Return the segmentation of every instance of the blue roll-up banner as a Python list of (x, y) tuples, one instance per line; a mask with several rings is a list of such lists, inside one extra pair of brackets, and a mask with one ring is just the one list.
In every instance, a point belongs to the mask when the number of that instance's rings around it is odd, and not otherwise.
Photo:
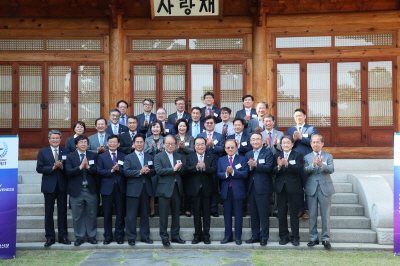
[(400, 255), (400, 133), (395, 133), (394, 136), (394, 211), (393, 215), (394, 245), (394, 255)]
[(18, 166), (19, 136), (0, 136), (0, 259), (15, 258), (16, 254), (16, 235), (17, 213)]

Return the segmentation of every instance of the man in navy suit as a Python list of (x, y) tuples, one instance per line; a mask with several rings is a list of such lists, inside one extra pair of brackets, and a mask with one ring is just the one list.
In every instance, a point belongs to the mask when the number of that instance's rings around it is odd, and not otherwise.
[(146, 136), (149, 126), (155, 119), (156, 121), (156, 116), (155, 114), (151, 112), (153, 108), (154, 103), (153, 100), (149, 99), (144, 99), (142, 102), (143, 106), (143, 110), (144, 112), (138, 115), (137, 114), (138, 124), (138, 132)]
[(53, 214), (55, 201), (57, 200), (58, 239), (59, 243), (67, 245), (72, 243), (68, 240), (67, 223), (67, 196), (66, 192), (67, 184), (67, 178), (65, 172), (64, 165), (68, 152), (68, 150), (59, 146), (61, 142), (62, 133), (57, 130), (50, 130), (48, 136), (50, 146), (40, 150), (37, 157), (37, 164), (36, 171), (42, 174), (42, 178), (41, 191), (44, 195), (45, 207), (45, 228), (47, 242), (43, 246), (48, 247), (55, 243), (55, 235)]
[(233, 237), (232, 228), (232, 216), (235, 215), (235, 238), (237, 246), (242, 244), (242, 239), (241, 241), (243, 218), (242, 209), (243, 201), (246, 197), (245, 181), (248, 175), (248, 167), (246, 159), (240, 155), (236, 155), (237, 145), (235, 140), (227, 140), (225, 143), (225, 150), (227, 155), (222, 157), (218, 160), (217, 173), (218, 177), (221, 181), (221, 198), (223, 199), (224, 211), (224, 219), (225, 229), (224, 238), (221, 242), (222, 245), (232, 241)]
[(205, 131), (204, 122), (203, 124), (200, 120), (201, 116), (201, 109), (198, 107), (193, 107), (191, 110), (191, 121), (189, 124), (189, 129), (187, 133), (193, 137), (194, 138), (196, 138), (201, 132)]
[(119, 139), (117, 135), (110, 135), (107, 140), (108, 151), (98, 156), (97, 166), (97, 170), (101, 178), (100, 189), (100, 193), (102, 196), (102, 202), (104, 217), (104, 240), (103, 244), (107, 245), (111, 243), (113, 239), (112, 226), (113, 207), (115, 207), (116, 215), (114, 238), (118, 244), (123, 244), (125, 221), (124, 222), (125, 214), (125, 204), (126, 182), (123, 173), (124, 173), (123, 168), (125, 154), (117, 151), (120, 144)]
[(185, 98), (183, 97), (177, 97), (175, 100), (175, 104), (177, 112), (175, 112), (169, 115), (168, 118), (168, 123), (175, 125), (176, 121), (180, 119), (185, 119), (189, 124), (191, 121), (191, 116), (189, 113), (185, 112)]
[(206, 92), (203, 97), (204, 97), (204, 101), (206, 105), (206, 106), (201, 108), (201, 121), (204, 121), (205, 117), (210, 116), (210, 115), (215, 117), (217, 119), (216, 123), (222, 122), (222, 120), (219, 115), (220, 113), (220, 108), (214, 106), (214, 93), (212, 92)]
[[(121, 115), (120, 114), (119, 124), (127, 126), (127, 122), (128, 114), (127, 116), (128, 103), (126, 101), (122, 100), (121, 100), (117, 102), (116, 106), (118, 110), (119, 110)], [(109, 119), (108, 122), (108, 124), (112, 124), (111, 119)]]
[(250, 141), (250, 135), (248, 135), (245, 131), (244, 133), (245, 124), (244, 120), (240, 118), (235, 118), (233, 121), (233, 128), (235, 133), (231, 135), (228, 136), (227, 139), (235, 139), (237, 143), (238, 147), (237, 152), (240, 155), (244, 157), (246, 153), (252, 150), (252, 147)]
[[(300, 108), (294, 111), (294, 117), (296, 124), (296, 126), (289, 128), (286, 135), (292, 136), (294, 140), (293, 150), (300, 153), (304, 156), (312, 152), (311, 143), (311, 137), (317, 133), (316, 127), (309, 125), (305, 123), (306, 117), (306, 111)], [(303, 194), (302, 204), (299, 207), (299, 211), (298, 216), (308, 220), (309, 216), (308, 207), (306, 197), (305, 199)], [(306, 174), (302, 172), (301, 178), (302, 182), (303, 188), (305, 188), (307, 180)]]
[(245, 126), (247, 129), (248, 122), (252, 119), (257, 117), (257, 113), (255, 109), (253, 108), (252, 107), (254, 101), (254, 97), (251, 95), (246, 95), (242, 97), (242, 100), (244, 108), (236, 112), (235, 118), (240, 118), (244, 120), (245, 122)]
[(88, 150), (92, 152), (100, 154), (106, 151), (107, 147), (106, 143), (108, 138), (109, 134), (105, 132), (107, 127), (107, 122), (105, 118), (101, 117), (100, 117), (95, 120), (95, 127), (97, 131), (97, 133), (92, 135), (88, 137), (89, 143), (89, 145)]
[[(166, 116), (167, 118), (167, 113), (165, 109), (161, 107), (161, 108), (158, 109), (156, 113), (157, 117), (157, 121), (158, 120), (163, 123), (164, 131), (162, 134), (164, 137), (168, 135), (172, 135), (175, 136), (176, 134), (175, 128), (174, 125), (167, 122), (165, 122)], [(152, 134), (150, 126), (147, 133), (147, 136), (151, 136)]]
[(119, 123), (119, 121), (121, 114), (119, 110), (117, 109), (112, 109), (110, 112), (110, 117), (111, 123), (107, 126), (106, 133), (110, 135), (119, 135), (129, 131), (128, 127), (125, 126)]
[[(271, 193), (273, 193), (272, 177), (272, 173), (274, 157), (272, 152), (263, 146), (263, 141), (260, 133), (253, 133), (250, 138), (251, 144), (254, 149), (246, 154), (246, 159), (250, 170), (249, 172), (247, 189), (250, 208), (251, 224), (252, 237), (245, 242), (249, 244), (252, 243), (260, 242), (260, 245), (265, 246), (269, 238), (269, 206)], [(260, 224), (262, 229), (260, 230)]]
[(120, 145), (118, 149), (118, 151), (120, 151), (126, 154), (131, 154), (134, 150), (134, 146), (133, 141), (134, 137), (138, 134), (137, 125), (138, 127), (138, 121), (137, 117), (133, 116), (128, 116), (127, 123), (129, 130), (128, 132), (119, 136), (120, 141)]
[(84, 238), (87, 233), (89, 243), (93, 244), (97, 244), (96, 236), (97, 232), (97, 215), (98, 187), (96, 177), (96, 170), (97, 154), (91, 152), (87, 150), (88, 144), (88, 138), (84, 135), (75, 137), (76, 151), (68, 154), (65, 166), (68, 177), (68, 181), (67, 192), (70, 196), (73, 220), (74, 233), (76, 237), (75, 246), (79, 246), (84, 243)]
[(126, 232), (128, 240), (128, 244), (132, 246), (135, 245), (137, 234), (136, 227), (137, 219), (140, 211), (140, 226), (141, 242), (152, 244), (153, 242), (150, 238), (150, 228), (149, 224), (150, 206), (150, 197), (154, 196), (152, 186), (152, 177), (155, 173), (153, 158), (150, 154), (143, 152), (145, 143), (143, 135), (139, 134), (134, 137), (135, 151), (125, 157), (124, 166), (124, 173), (127, 180), (127, 189), (126, 194), (127, 198), (126, 213)]

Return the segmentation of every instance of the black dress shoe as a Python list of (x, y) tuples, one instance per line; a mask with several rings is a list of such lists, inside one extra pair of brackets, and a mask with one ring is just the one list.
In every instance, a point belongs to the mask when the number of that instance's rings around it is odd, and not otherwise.
[(267, 244), (267, 240), (261, 240), (260, 243), (261, 246), (266, 246)]
[(219, 217), (219, 214), (216, 212), (211, 212), (211, 216), (214, 217)]
[(191, 217), (193, 215), (189, 212), (185, 212), (185, 216), (187, 217)]
[(292, 239), (292, 241), (291, 241), (293, 246), (299, 246), (300, 244), (298, 239)]
[(124, 240), (122, 239), (116, 239), (117, 244), (124, 244)]
[(319, 244), (319, 240), (314, 240), (316, 241), (311, 241), (307, 243), (307, 246), (311, 247)]
[(202, 241), (201, 240), (200, 238), (194, 238), (191, 243), (193, 244), (197, 244)]
[(149, 216), (150, 218), (154, 218), (155, 216), (155, 214), (150, 214)]
[(324, 248), (329, 249), (331, 249), (331, 245), (329, 241), (322, 241), (322, 243), (324, 246)]
[(208, 245), (212, 243), (211, 242), (209, 238), (204, 238), (203, 242), (205, 242), (203, 243)]
[(111, 243), (112, 241), (112, 239), (105, 239), (103, 242), (104, 245), (107, 245)]
[(245, 243), (249, 244), (254, 243), (260, 242), (260, 239), (256, 238), (253, 238), (252, 236), (252, 238), (245, 241)]
[(47, 240), (44, 245), (44, 247), (49, 247), (53, 244), (55, 244), (55, 240), (47, 239)]
[(227, 244), (229, 242), (233, 242), (233, 240), (231, 239), (225, 238), (219, 243), (223, 244)]
[(148, 238), (146, 239), (142, 239), (141, 242), (143, 242), (147, 244), (153, 244), (153, 240), (152, 240)]
[(135, 240), (134, 239), (130, 239), (129, 238), (128, 243), (130, 246), (134, 246), (135, 244)]
[(279, 242), (279, 245), (285, 245), (290, 242), (290, 240), (287, 236), (286, 238), (282, 238)]
[(236, 241), (236, 245), (241, 245), (242, 244), (242, 240), (236, 240), (235, 243)]
[(98, 243), (95, 237), (89, 237), (88, 240), (89, 243), (93, 244), (97, 244)]
[(175, 239), (170, 240), (172, 241), (171, 242), (182, 244), (185, 244), (187, 242), (183, 240), (179, 237)]
[(60, 239), (59, 239), (58, 243), (60, 243), (65, 245), (69, 245), (72, 243), (67, 239), (69, 238), (62, 238)]
[(74, 242), (74, 246), (79, 246), (84, 243), (84, 240), (82, 239), (78, 239)]
[(170, 246), (171, 245), (169, 240), (167, 239), (162, 239), (162, 244), (165, 246)]

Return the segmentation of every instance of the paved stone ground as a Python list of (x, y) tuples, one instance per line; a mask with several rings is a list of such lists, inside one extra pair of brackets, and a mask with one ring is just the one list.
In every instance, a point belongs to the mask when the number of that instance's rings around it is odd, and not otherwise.
[(253, 266), (252, 262), (248, 260), (252, 255), (252, 252), (241, 251), (239, 252), (229, 252), (225, 251), (219, 252), (183, 251), (127, 251), (97, 251), (87, 258), (88, 259), (79, 265), (82, 266), (110, 266), (119, 265), (128, 266), (132, 265), (137, 266), (170, 266), (174, 263), (178, 263), (180, 265), (218, 265), (241, 266)]

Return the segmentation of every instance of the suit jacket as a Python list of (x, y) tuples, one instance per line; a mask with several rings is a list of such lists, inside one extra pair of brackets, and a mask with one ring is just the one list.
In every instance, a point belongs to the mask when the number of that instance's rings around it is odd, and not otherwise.
[(156, 120), (156, 115), (154, 113), (150, 113), (150, 120), (148, 124), (149, 126), (147, 127), (146, 128), (143, 126), (145, 119), (145, 115), (146, 114), (142, 113), (137, 116), (138, 122), (138, 126), (137, 131), (142, 134), (145, 135), (147, 134), (148, 130), (148, 129), (152, 122)]
[[(68, 154), (65, 166), (68, 177), (68, 181), (67, 192), (70, 196), (74, 196), (74, 197), (78, 196), (81, 192), (83, 179), (82, 170), (78, 169), (81, 164), (81, 160), (80, 156), (77, 151)], [(97, 158), (97, 154), (86, 150), (86, 157), (91, 167), (87, 171), (87, 176), (88, 186), (90, 193), (94, 194), (98, 194), (98, 182), (96, 174), (97, 174), (96, 169)], [(93, 163), (90, 162), (93, 161)]]
[(181, 140), (179, 134), (175, 135), (175, 137), (177, 143), (176, 149), (175, 151), (182, 155), (183, 163), (187, 162), (186, 161), (186, 157), (187, 155), (195, 152), (194, 145), (194, 138), (191, 136), (187, 134), (186, 134), (184, 139), (185, 143), (185, 148), (182, 149), (178, 147), (178, 145)]
[[(126, 154), (129, 154), (133, 152), (132, 147), (133, 141), (131, 136), (131, 132), (129, 131), (119, 136), (120, 142), (120, 146), (118, 147), (118, 151), (120, 151)], [(136, 131), (136, 135), (138, 132), (139, 131)]]
[[(241, 138), (239, 142), (240, 145), (238, 149), (239, 155), (245, 157), (246, 153), (252, 150), (252, 147), (250, 143), (250, 135), (246, 134), (247, 133), (243, 131), (241, 135)], [(235, 139), (236, 137), (236, 132), (235, 134), (229, 136), (225, 139)]]
[[(167, 122), (166, 121), (163, 125), (164, 126), (164, 130), (165, 134), (163, 134), (164, 138), (166, 135), (176, 135), (176, 131), (175, 130), (174, 125), (171, 124)], [(148, 128), (147, 137), (148, 137), (152, 135), (151, 129), (150, 127)]]
[[(227, 134), (224, 136), (225, 138), (230, 135), (234, 134), (235, 132), (233, 128), (233, 123), (229, 121), (227, 124), (228, 126), (227, 130)], [(216, 125), (214, 130), (219, 133), (222, 134), (223, 129), (224, 125), (224, 124), (225, 123), (221, 122), (217, 124)]]
[(70, 152), (72, 152), (76, 150), (75, 140), (74, 135), (72, 136), (68, 138), (67, 137), (65, 148), (66, 146), (66, 149)]
[[(257, 128), (259, 126), (259, 122), (258, 117), (256, 118), (251, 119), (248, 123), (247, 129), (247, 133), (250, 134), (254, 132), (255, 128)], [(263, 130), (265, 130), (264, 124), (262, 127)]]
[[(124, 122), (126, 123), (123, 124), (121, 123), (123, 118), (121, 117), (120, 116), (119, 123), (126, 126), (127, 126), (127, 119), (129, 115), (127, 114), (125, 114), (124, 118)], [(109, 118), (107, 123), (109, 126), (112, 122), (110, 118)]]
[(153, 156), (153, 157), (157, 154), (163, 151), (164, 149), (163, 141), (164, 137), (162, 136), (160, 136), (159, 141), (161, 145), (161, 151), (158, 150), (156, 144), (153, 149), (152, 147), (152, 143), (154, 140), (154, 136), (152, 135), (145, 139), (145, 143), (144, 152), (145, 152)]
[(304, 157), (304, 171), (307, 176), (307, 182), (305, 188), (305, 194), (310, 196), (314, 195), (317, 189), (318, 185), (320, 186), (322, 192), (325, 196), (329, 196), (335, 193), (333, 183), (330, 174), (334, 173), (334, 168), (333, 159), (332, 155), (326, 152), (322, 151), (320, 153), (323, 163), (322, 168), (317, 165), (314, 168), (312, 165), (314, 157), (314, 152), (310, 153)]
[(157, 188), (155, 196), (158, 197), (171, 197), (174, 189), (175, 183), (175, 179), (178, 186), (179, 193), (182, 197), (183, 193), (182, 179), (181, 177), (184, 173), (184, 169), (183, 165), (180, 170), (175, 172), (173, 168), (177, 162), (177, 160), (182, 160), (182, 156), (176, 152), (173, 152), (173, 161), (174, 165), (171, 165), (169, 158), (165, 150), (155, 156), (154, 163), (156, 172), (158, 176), (158, 181)]
[(65, 148), (59, 147), (58, 160), (63, 160), (63, 169), (58, 168), (53, 171), (52, 169), (55, 162), (53, 148), (50, 146), (40, 150), (37, 157), (37, 164), (36, 171), (42, 174), (41, 192), (46, 193), (50, 193), (54, 192), (57, 184), (61, 192), (66, 192), (67, 184), (67, 177), (65, 171), (65, 163), (66, 155), (70, 152)]
[[(175, 125), (176, 121), (177, 117), (178, 119), (177, 112), (175, 112), (171, 114), (168, 117), (168, 118), (167, 122), (173, 125)], [(192, 120), (191, 119), (191, 114), (190, 114), (186, 112), (184, 112), (182, 118), (186, 120), (189, 124)]]
[(154, 196), (152, 185), (152, 179), (151, 177), (155, 175), (153, 156), (150, 155), (144, 152), (144, 165), (148, 165), (150, 172), (147, 174), (140, 174), (140, 170), (142, 169), (139, 158), (135, 152), (133, 152), (125, 157), (124, 166), (124, 174), (127, 179), (126, 190), (126, 196), (133, 197), (139, 197), (142, 191), (144, 185), (146, 189), (149, 196)]
[[(264, 147), (260, 150), (257, 160), (257, 166), (251, 170), (249, 166), (248, 187), (248, 193), (250, 192), (253, 185), (257, 194), (262, 194), (273, 193), (272, 174), (274, 158), (273, 153), (269, 150)], [(254, 158), (254, 151), (252, 150), (246, 153), (245, 157), (247, 161), (252, 158)]]
[[(128, 127), (121, 124), (119, 124), (118, 131), (119, 134), (122, 134), (129, 131)], [(110, 135), (114, 135), (112, 126), (114, 125), (110, 124), (109, 124), (106, 129), (106, 133)]]
[(231, 181), (233, 193), (233, 198), (237, 200), (245, 199), (247, 194), (246, 191), (246, 179), (248, 176), (248, 172), (249, 168), (247, 162), (245, 158), (239, 155), (235, 155), (232, 166), (234, 169), (234, 176), (230, 175), (226, 178), (226, 169), (229, 165), (228, 155), (222, 157), (218, 159), (217, 174), (218, 178), (221, 180), (221, 199), (228, 199), (228, 190), (229, 184)]
[[(124, 168), (123, 164), (119, 164), (119, 170), (111, 173), (111, 169), (114, 165), (109, 150), (108, 152), (103, 153), (98, 156), (97, 165), (97, 171), (101, 177), (100, 188), (100, 194), (105, 195), (109, 195), (112, 193), (114, 185), (115, 185), (114, 181), (117, 180), (121, 192), (125, 195), (126, 187), (126, 181), (124, 177)], [(121, 161), (124, 162), (125, 154), (121, 152), (117, 152), (117, 162)]]
[[(98, 135), (98, 133), (97, 133), (88, 137), (89, 143), (88, 149), (86, 150), (93, 152), (93, 153), (97, 153), (97, 148), (101, 146), (99, 142)], [(108, 150), (107, 143), (107, 139), (110, 135), (111, 134), (105, 133), (104, 138), (104, 144)]]
[[(217, 160), (221, 157), (224, 151), (224, 147), (225, 139), (221, 134), (214, 131), (212, 137), (212, 138), (214, 141), (214, 148), (207, 146), (206, 151), (209, 152), (213, 153)], [(207, 132), (203, 132), (199, 134), (198, 137), (202, 137), (205, 139), (207, 139)]]
[[(293, 149), (294, 150), (301, 153), (304, 156), (312, 152), (312, 149), (310, 144), (311, 138), (313, 135), (317, 134), (317, 130), (316, 127), (306, 124), (303, 125), (302, 132), (301, 132), (303, 136), (301, 140), (297, 139), (294, 144)], [(298, 130), (296, 126), (288, 129), (287, 134), (288, 135), (293, 136), (294, 132)]]
[[(193, 136), (192, 131), (192, 128), (193, 122), (192, 120), (189, 124), (189, 129), (187, 133), (188, 134), (194, 137), (192, 138), (196, 138), (197, 136), (198, 135), (194, 136)], [(199, 125), (200, 129), (199, 133), (203, 133), (201, 132), (205, 131), (204, 123), (201, 121), (199, 121)]]
[[(220, 108), (216, 107), (217, 106), (212, 106), (211, 108), (213, 112), (214, 110), (214, 116), (216, 117), (217, 121), (217, 123), (222, 122), (222, 119), (220, 117)], [(200, 121), (203, 122), (204, 122), (206, 106), (201, 108), (201, 117)]]
[[(245, 122), (245, 128), (249, 127), (248, 126), (248, 124), (244, 119), (245, 115), (246, 117), (246, 112), (245, 108), (242, 109), (236, 112), (235, 118), (240, 118), (244, 120)], [(257, 116), (257, 113), (255, 109), (253, 108), (251, 108), (250, 120), (251, 118), (252, 120), (254, 114), (255, 115)]]
[(185, 167), (185, 171), (187, 174), (185, 178), (185, 191), (188, 196), (198, 196), (200, 188), (203, 188), (203, 196), (209, 197), (215, 193), (214, 176), (217, 169), (216, 161), (214, 155), (209, 152), (205, 152), (203, 159), (206, 169), (203, 171), (196, 168), (198, 161), (197, 153), (193, 152), (187, 156), (186, 161)]
[(284, 158), (284, 151), (280, 152), (274, 155), (274, 167), (273, 171), (275, 175), (275, 181), (274, 186), (275, 192), (280, 193), (282, 190), (285, 183), (286, 185), (286, 189), (288, 194), (303, 194), (303, 189), (301, 179), (301, 175), (303, 171), (304, 159), (302, 154), (293, 150), (290, 153), (288, 160), (288, 167), (283, 166), (279, 171), (277, 165), (277, 157)]
[[(269, 146), (265, 146), (274, 154), (275, 154), (281, 151), (282, 151), (281, 144), (280, 142), (282, 137), (284, 136), (283, 132), (273, 129), (272, 136), (273, 141), (275, 138), (278, 139), (277, 145), (275, 146), (273, 145)], [(263, 139), (263, 143), (267, 144), (266, 139), (268, 136), (268, 134), (265, 129), (263, 132), (261, 132)]]

